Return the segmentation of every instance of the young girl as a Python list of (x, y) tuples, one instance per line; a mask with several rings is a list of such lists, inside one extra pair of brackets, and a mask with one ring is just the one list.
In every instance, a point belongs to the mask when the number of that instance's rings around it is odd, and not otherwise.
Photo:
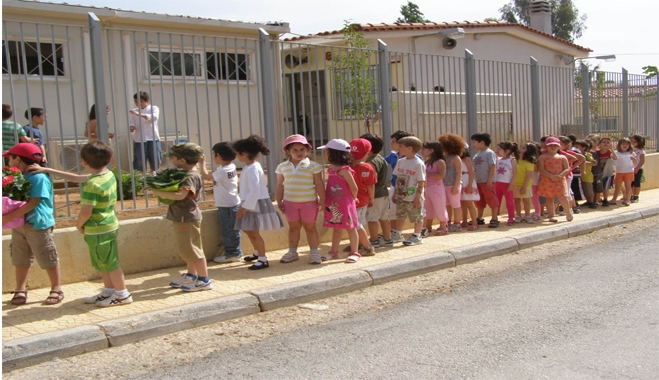
[[(462, 210), (464, 210), (462, 227), (468, 227), (468, 231), (474, 231), (478, 229), (477, 216), (477, 211), (474, 202), (480, 199), (480, 196), (475, 178), (475, 174), (472, 160), (469, 151), (469, 145), (465, 143), (462, 155), (460, 156), (462, 163), (462, 179), (461, 177), (462, 191), (460, 197)], [(468, 226), (467, 217), (468, 213), (471, 217), (471, 224)]]
[(632, 193), (631, 185), (634, 179), (634, 175), (635, 169), (638, 164), (638, 160), (635, 155), (633, 146), (628, 138), (623, 138), (618, 141), (616, 150), (611, 154), (611, 158), (616, 171), (615, 180), (615, 185), (613, 198), (610, 204), (615, 205), (617, 197), (622, 191), (622, 184), (625, 187), (622, 200), (622, 206), (630, 206), (630, 204)]
[(429, 234), (432, 230), (432, 223), (434, 218), (439, 219), (439, 226), (436, 231), (436, 235), (446, 235), (448, 232), (447, 226), (448, 216), (446, 208), (446, 197), (445, 188), (443, 182), (446, 170), (446, 163), (443, 156), (441, 146), (439, 142), (425, 142), (421, 151), (422, 155), (425, 159), (426, 171), (426, 196), (424, 202), (424, 207), (426, 211), (425, 222), (425, 227), (422, 236)]
[[(537, 221), (541, 220), (542, 216), (543, 205), (541, 204), (539, 195), (538, 194), (538, 188), (540, 177), (538, 168), (537, 159), (534, 167), (534, 171), (535, 172), (531, 173), (532, 179), (532, 191), (531, 200), (533, 204), (535, 212), (532, 217), (533, 221)], [(542, 144), (535, 142), (534, 145), (536, 146), (537, 156), (538, 158), (542, 153), (543, 149)]]
[(638, 162), (634, 170), (634, 180), (632, 183), (632, 190), (633, 194), (631, 198), (631, 203), (636, 203), (639, 201), (639, 197), (641, 188), (641, 183), (643, 176), (643, 167), (645, 160), (645, 156), (646, 152), (644, 151), (645, 139), (643, 136), (637, 134), (630, 136), (630, 140), (634, 148), (634, 152), (637, 156)]
[(328, 178), (325, 193), (325, 208), (323, 226), (333, 229), (331, 249), (328, 253), (322, 256), (322, 260), (338, 259), (338, 249), (344, 229), (348, 232), (350, 243), (350, 252), (345, 263), (355, 263), (362, 257), (358, 252), (358, 236), (357, 227), (359, 223), (356, 206), (356, 200), (358, 189), (353, 177), (353, 171), (351, 167), (353, 160), (349, 143), (341, 139), (334, 139), (317, 149), (325, 149), (325, 156), (330, 165), (328, 169)]
[(324, 205), (325, 196), (322, 178), (322, 166), (306, 157), (312, 148), (305, 137), (301, 135), (292, 135), (287, 137), (283, 148), (289, 158), (277, 166), (276, 171), (277, 175), (276, 198), (279, 209), (284, 213), (289, 225), (289, 250), (281, 259), (281, 263), (288, 263), (299, 259), (297, 249), (300, 238), (300, 231), (304, 226), (310, 249), (309, 260), (310, 264), (320, 264), (322, 260), (318, 250), (319, 242), (318, 232), (316, 228), (316, 222), (320, 204)]
[[(508, 215), (507, 226), (513, 226), (515, 222), (514, 183), (517, 176), (517, 169), (518, 165), (517, 160), (519, 156), (518, 147), (514, 142), (505, 141), (498, 144), (496, 152), (498, 156), (495, 178), (495, 194), (500, 205), (503, 197), (505, 198)], [(496, 213), (500, 212), (501, 205)], [(498, 226), (498, 218), (496, 220)]]
[(563, 155), (559, 154), (561, 142), (558, 138), (551, 136), (545, 140), (546, 153), (541, 155), (538, 160), (538, 167), (540, 175), (540, 180), (538, 188), (538, 195), (546, 198), (546, 204), (550, 222), (556, 223), (558, 220), (554, 217), (555, 213), (554, 198), (558, 198), (560, 203), (566, 212), (566, 217), (567, 221), (572, 221), (573, 217), (568, 199), (568, 188), (565, 178), (571, 170), (567, 158)]
[[(537, 147), (534, 142), (527, 142), (522, 145), (520, 150), (521, 156), (517, 166), (517, 175), (514, 182), (514, 198), (516, 214), (515, 223), (521, 223), (524, 219), (528, 223), (533, 224), (534, 220), (530, 213), (531, 205), (531, 192), (532, 182), (534, 178), (535, 171), (538, 155)], [(522, 203), (524, 208), (525, 217), (523, 218), (521, 215)]]
[(446, 205), (452, 207), (454, 224), (450, 224), (451, 214), (449, 211), (449, 218), (447, 226), (449, 232), (461, 232), (462, 211), (460, 199), (461, 187), (461, 182), (462, 162), (460, 158), (464, 149), (465, 141), (459, 136), (455, 134), (445, 134), (439, 137), (439, 141), (443, 152), (446, 156), (446, 171), (443, 180), (446, 196)]
[(248, 268), (251, 270), (258, 270), (268, 268), (269, 264), (266, 255), (264, 239), (260, 236), (259, 231), (276, 230), (283, 227), (283, 221), (271, 202), (261, 165), (256, 160), (259, 154), (268, 155), (270, 152), (263, 137), (252, 135), (247, 138), (236, 141), (233, 145), (237, 159), (245, 164), (240, 177), (239, 193), (241, 200), (241, 206), (236, 214), (235, 230), (241, 230), (247, 234), (256, 252), (243, 259), (249, 262), (256, 260), (254, 264)]
[(602, 168), (602, 206), (607, 208), (610, 204), (608, 199), (609, 191), (612, 186), (614, 170), (613, 161), (611, 160), (612, 152), (612, 143), (609, 137), (603, 137), (599, 142), (599, 150), (596, 151), (600, 159), (600, 164)]

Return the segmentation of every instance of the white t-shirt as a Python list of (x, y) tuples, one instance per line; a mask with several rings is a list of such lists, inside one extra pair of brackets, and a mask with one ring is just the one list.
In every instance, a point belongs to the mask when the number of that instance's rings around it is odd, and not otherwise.
[[(135, 127), (136, 129), (133, 133), (133, 137), (135, 142), (157, 141), (160, 140), (159, 132), (158, 128), (159, 110), (157, 106), (148, 105), (143, 109), (139, 109), (140, 114), (146, 116), (146, 119), (140, 116), (130, 114), (129, 125)], [(133, 110), (138, 111), (138, 107)]]
[(498, 158), (496, 165), (496, 170), (494, 178), (494, 182), (508, 183), (512, 182), (513, 167), (512, 166), (512, 157), (507, 158)]
[(410, 160), (405, 157), (399, 158), (393, 173), (396, 178), (394, 189), (394, 197), (398, 200), (413, 202), (416, 195), (418, 182), (426, 181), (426, 168), (424, 162), (416, 156)]
[[(647, 153), (643, 150), (645, 149), (635, 148), (634, 149), (634, 153), (635, 153), (638, 160), (640, 161), (641, 155), (645, 155)], [(644, 167), (642, 166), (638, 168), (640, 169)]]
[(251, 211), (256, 210), (257, 201), (261, 199), (270, 199), (263, 170), (261, 165), (258, 161), (248, 165), (243, 168), (240, 178), (239, 194), (242, 201), (244, 202), (241, 207)]
[(632, 152), (617, 152), (616, 150), (617, 159), (613, 159), (613, 164), (616, 170), (616, 173), (619, 174), (634, 172), (634, 168), (635, 166), (631, 158), (637, 156)]
[(236, 167), (232, 162), (231, 164), (224, 166), (219, 166), (212, 175), (214, 180), (213, 191), (216, 207), (234, 207), (240, 203), (240, 198), (238, 194), (238, 179)]

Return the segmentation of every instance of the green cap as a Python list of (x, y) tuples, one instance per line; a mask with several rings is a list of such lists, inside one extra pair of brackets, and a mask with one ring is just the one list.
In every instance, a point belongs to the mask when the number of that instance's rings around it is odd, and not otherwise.
[(194, 143), (188, 142), (173, 145), (166, 154), (169, 157), (175, 156), (175, 157), (184, 159), (195, 160), (199, 159), (204, 153), (202, 148), (198, 145)]

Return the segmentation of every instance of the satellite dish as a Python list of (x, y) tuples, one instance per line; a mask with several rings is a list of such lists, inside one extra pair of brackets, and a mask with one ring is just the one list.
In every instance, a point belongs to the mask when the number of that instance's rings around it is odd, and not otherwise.
[(284, 62), (287, 68), (292, 69), (302, 63), (303, 64), (308, 62), (308, 57), (303, 57), (301, 60), (297, 57), (291, 54), (289, 54), (284, 57)]

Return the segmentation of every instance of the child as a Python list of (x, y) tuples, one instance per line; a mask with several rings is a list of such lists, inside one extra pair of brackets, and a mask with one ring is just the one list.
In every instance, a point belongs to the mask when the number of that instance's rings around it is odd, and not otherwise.
[(240, 197), (238, 194), (238, 179), (236, 167), (232, 161), (236, 158), (236, 154), (229, 142), (222, 142), (214, 145), (212, 149), (213, 153), (213, 162), (218, 166), (212, 174), (207, 171), (206, 166), (205, 156), (202, 156), (199, 161), (199, 165), (201, 170), (201, 175), (204, 180), (212, 180), (215, 205), (217, 208), (220, 227), (222, 247), (219, 254), (212, 260), (217, 263), (225, 263), (238, 262), (242, 260), (241, 237), (240, 231), (234, 228), (236, 220), (236, 214), (240, 206)]
[(83, 183), (81, 193), (81, 208), (77, 222), (77, 229), (84, 235), (84, 239), (89, 248), (91, 263), (101, 274), (104, 285), (104, 289), (98, 294), (84, 299), (84, 303), (104, 307), (130, 304), (134, 301), (126, 288), (124, 274), (119, 264), (117, 240), (119, 225), (114, 209), (117, 198), (117, 182), (113, 173), (107, 169), (112, 159), (112, 148), (104, 142), (94, 141), (84, 145), (80, 152), (81, 164), (91, 175), (79, 175), (47, 168), (30, 168), (30, 171), (48, 173), (58, 176), (73, 182)]
[(555, 137), (551, 136), (546, 139), (545, 144), (547, 152), (541, 155), (538, 160), (538, 168), (541, 176), (538, 188), (538, 195), (546, 198), (549, 217), (548, 221), (555, 223), (558, 221), (554, 216), (555, 215), (554, 198), (558, 198), (560, 203), (566, 211), (566, 217), (567, 221), (573, 221), (573, 215), (569, 206), (568, 195), (568, 188), (565, 178), (571, 170), (567, 158), (559, 153), (561, 146), (560, 140)]
[(133, 95), (134, 104), (139, 107), (130, 110), (129, 127), (134, 140), (134, 152), (133, 169), (142, 172), (146, 172), (146, 166), (145, 159), (149, 164), (152, 174), (159, 170), (161, 163), (161, 146), (158, 126), (159, 114), (159, 108), (150, 104), (150, 98), (148, 92), (141, 91)]
[(603, 192), (603, 166), (600, 161), (600, 158), (597, 152), (599, 145), (599, 135), (589, 135), (585, 141), (590, 145), (589, 152), (594, 163), (590, 168), (592, 175), (593, 197), (592, 203), (588, 207), (592, 209), (597, 208), (599, 205), (600, 197)]
[(591, 143), (587, 140), (578, 140), (573, 144), (585, 158), (585, 161), (582, 165), (581, 174), (581, 182), (582, 188), (586, 201), (583, 205), (593, 209), (597, 207), (597, 203), (594, 201), (595, 197), (593, 184), (594, 176), (591, 169), (598, 163), (590, 152)]
[(499, 203), (494, 191), (494, 184), (493, 180), (495, 175), (497, 155), (488, 147), (491, 143), (491, 136), (487, 133), (476, 133), (471, 136), (472, 145), (478, 152), (473, 159), (475, 177), (480, 197), (475, 203), (477, 210), (477, 224), (481, 225), (485, 224), (483, 217), (484, 210), (486, 206), (490, 207), (492, 215), (490, 224), (494, 228), (499, 226), (498, 213)]
[(3, 224), (18, 217), (25, 217), (25, 225), (12, 229), (11, 260), (15, 268), (17, 286), (11, 301), (12, 305), (22, 305), (26, 303), (28, 294), (26, 287), (30, 269), (36, 256), (39, 266), (47, 271), (51, 284), (50, 294), (44, 302), (48, 305), (59, 304), (65, 297), (60, 285), (60, 271), (57, 250), (52, 237), (52, 232), (55, 222), (54, 217), (52, 184), (47, 175), (41, 173), (33, 174), (27, 173), (28, 166), (41, 163), (43, 158), (43, 152), (38, 146), (31, 143), (18, 143), (2, 156), (8, 158), (10, 166), (18, 168), (25, 176), (26, 180), (30, 182), (29, 199), (25, 205), (13, 211), (3, 215)]
[[(374, 249), (370, 244), (365, 227), (367, 223), (366, 217), (368, 208), (373, 206), (374, 201), (375, 187), (377, 180), (375, 175), (375, 171), (371, 165), (364, 162), (365, 157), (371, 149), (371, 145), (369, 141), (358, 137), (350, 142), (351, 152), (354, 162), (352, 166), (354, 179), (358, 190), (356, 204), (358, 219), (358, 223), (357, 230), (360, 243), (362, 256), (371, 256), (375, 255)], [(350, 252), (350, 247), (347, 247), (347, 251)]]
[(204, 186), (202, 177), (195, 168), (203, 155), (203, 149), (195, 143), (180, 143), (171, 147), (168, 153), (170, 164), (177, 168), (189, 171), (190, 177), (181, 183), (177, 192), (168, 192), (152, 189), (154, 195), (177, 201), (168, 207), (167, 218), (173, 222), (174, 235), (179, 255), (186, 262), (187, 270), (180, 278), (170, 282), (170, 286), (188, 292), (208, 290), (212, 290), (212, 282), (208, 276), (206, 261), (202, 245), (201, 234), (201, 225), (202, 215), (198, 205)]
[[(387, 247), (393, 246), (393, 241), (391, 237), (391, 225), (389, 217), (389, 193), (387, 187), (387, 183), (392, 171), (383, 157), (379, 154), (384, 144), (382, 138), (373, 134), (365, 134), (359, 137), (369, 141), (371, 145), (371, 149), (366, 156), (366, 163), (372, 165), (375, 171), (377, 181), (375, 185), (373, 206), (368, 208), (366, 217), (370, 236), (370, 243), (372, 247), (377, 248), (382, 246)], [(380, 238), (378, 234), (378, 222), (382, 230), (382, 245), (380, 242)]]
[[(470, 156), (469, 150), (469, 146), (466, 142), (461, 157), (462, 165), (461, 171), (462, 175), (461, 182), (462, 186), (462, 190), (460, 198), (463, 211), (463, 220), (462, 227), (468, 227), (468, 231), (474, 231), (478, 229), (477, 216), (477, 212), (473, 202), (480, 199), (478, 188), (475, 177), (473, 162)], [(467, 224), (467, 211), (471, 218), (471, 224)]]
[[(537, 161), (536, 159), (536, 163), (534, 166), (534, 172), (531, 173), (532, 179), (532, 187), (531, 200), (534, 207), (533, 222), (541, 220), (542, 216), (543, 206), (540, 201), (540, 198), (538, 194), (538, 188), (540, 177)], [(543, 151), (543, 144), (535, 142), (537, 157), (541, 155)]]
[(324, 261), (338, 258), (338, 249), (344, 229), (348, 232), (350, 243), (350, 251), (345, 263), (355, 263), (362, 257), (358, 252), (358, 243), (359, 239), (357, 230), (358, 220), (356, 205), (356, 200), (358, 192), (351, 167), (353, 160), (349, 143), (341, 139), (334, 139), (316, 149), (325, 149), (325, 157), (330, 164), (325, 194), (325, 207), (323, 227), (333, 228), (331, 248), (329, 252), (321, 257)]
[(259, 154), (266, 155), (270, 153), (265, 139), (256, 135), (250, 135), (249, 137), (236, 141), (233, 145), (238, 160), (246, 164), (243, 168), (240, 178), (240, 190), (241, 206), (236, 215), (235, 229), (241, 230), (247, 234), (256, 252), (243, 259), (248, 262), (257, 261), (247, 269), (258, 270), (269, 268), (269, 263), (266, 256), (265, 242), (258, 231), (277, 230), (284, 226), (281, 217), (272, 204), (268, 191), (263, 170), (260, 163), (256, 160)]
[(634, 149), (629, 138), (623, 138), (618, 141), (616, 149), (611, 156), (616, 171), (615, 180), (615, 186), (613, 198), (610, 204), (615, 205), (617, 197), (622, 191), (623, 183), (625, 188), (623, 193), (622, 204), (624, 206), (630, 206), (630, 204), (632, 193), (631, 185), (634, 179), (634, 170), (638, 164), (638, 160), (634, 152)]
[(638, 162), (634, 170), (634, 180), (632, 183), (632, 188), (633, 194), (631, 198), (631, 203), (638, 203), (641, 189), (641, 184), (643, 177), (643, 168), (645, 161), (645, 156), (646, 152), (644, 151), (645, 139), (643, 136), (636, 134), (629, 138), (634, 148), (634, 152), (637, 156)]
[(602, 206), (607, 208), (610, 204), (608, 198), (608, 193), (612, 186), (613, 182), (614, 166), (611, 158), (613, 151), (611, 150), (612, 146), (611, 138), (603, 137), (599, 142), (600, 149), (596, 151), (600, 159), (600, 164), (602, 167)]
[(446, 194), (443, 181), (446, 170), (446, 163), (443, 156), (440, 142), (426, 142), (423, 144), (422, 155), (427, 160), (425, 161), (427, 182), (426, 189), (426, 195), (424, 203), (424, 207), (426, 211), (425, 222), (425, 226), (422, 230), (422, 237), (427, 236), (432, 230), (432, 223), (435, 218), (439, 219), (439, 226), (434, 234), (440, 236), (448, 234), (447, 226), (448, 218), (446, 207)]
[(424, 217), (423, 207), (424, 199), (424, 190), (426, 178), (425, 165), (421, 159), (416, 155), (422, 148), (422, 142), (416, 137), (408, 136), (398, 140), (399, 148), (399, 153), (403, 156), (398, 161), (393, 173), (396, 177), (395, 190), (391, 201), (396, 204), (397, 233), (402, 236), (402, 228), (406, 216), (414, 225), (414, 233), (402, 243), (407, 246), (422, 244), (422, 239), (421, 235)]
[[(401, 156), (399, 152), (398, 153), (399, 147), (398, 140), (409, 136), (413, 136), (413, 134), (409, 132), (399, 130), (393, 133), (390, 137), (391, 138), (392, 152), (384, 158), (389, 165), (392, 173), (391, 184), (388, 196), (390, 200), (391, 200), (394, 194), (395, 185), (396, 181), (396, 177), (393, 172), (398, 160)], [(389, 214), (393, 242), (400, 242), (404, 240), (402, 234), (397, 234), (398, 229), (399, 231), (398, 221), (396, 217), (396, 204), (390, 201)], [(402, 230), (402, 225), (399, 229)]]
[(462, 211), (460, 199), (461, 187), (461, 183), (462, 163), (460, 157), (464, 149), (465, 141), (459, 136), (455, 134), (445, 134), (439, 137), (439, 143), (441, 144), (443, 152), (446, 156), (446, 171), (443, 180), (446, 197), (446, 205), (452, 209), (454, 224), (450, 223), (451, 217), (451, 213), (449, 210), (449, 220), (447, 226), (449, 232), (461, 232)]
[[(521, 158), (518, 162), (517, 167), (517, 175), (513, 183), (514, 187), (514, 197), (516, 214), (515, 223), (521, 223), (523, 220), (531, 225), (535, 222), (530, 212), (531, 206), (531, 189), (535, 171), (535, 167), (537, 163), (538, 153), (537, 147), (534, 142), (527, 142), (522, 145), (520, 150)], [(525, 218), (521, 217), (522, 203), (524, 208)]]
[[(518, 148), (517, 144), (513, 142), (505, 141), (498, 144), (497, 149), (497, 153), (498, 157), (495, 178), (495, 192), (499, 205), (503, 197), (505, 198), (508, 217), (507, 226), (514, 226), (515, 222), (514, 186), (517, 175), (518, 165), (517, 161), (519, 157)], [(497, 210), (497, 214), (492, 216), (496, 222), (494, 226), (491, 222), (489, 227), (497, 227), (499, 224), (497, 218), (500, 210)]]
[[(10, 104), (2, 104), (2, 150), (3, 154), (16, 144), (20, 142), (28, 142), (30, 141), (25, 131), (20, 124), (14, 122), (11, 119), (13, 115), (13, 110)], [(5, 164), (7, 164), (7, 160), (5, 160)]]
[(304, 227), (310, 248), (309, 260), (310, 264), (321, 264), (321, 256), (318, 249), (319, 245), (319, 238), (316, 223), (318, 212), (324, 203), (325, 196), (321, 165), (309, 159), (308, 154), (312, 148), (303, 135), (292, 135), (286, 138), (283, 149), (287, 154), (289, 158), (277, 166), (276, 171), (277, 175), (276, 198), (279, 209), (284, 213), (289, 225), (289, 251), (280, 259), (281, 263), (288, 263), (299, 259), (297, 249), (300, 237), (301, 228)]
[(558, 136), (561, 144), (561, 154), (565, 155), (570, 165), (571, 170), (566, 178), (566, 182), (568, 186), (569, 195), (568, 196), (573, 213), (577, 214), (581, 212), (575, 201), (583, 199), (581, 192), (579, 168), (586, 158), (572, 149), (572, 138), (565, 136)]
[(42, 165), (47, 166), (47, 160), (46, 156), (45, 143), (42, 131), (38, 128), (45, 123), (45, 111), (41, 108), (32, 107), (24, 113), (25, 118), (30, 121), (27, 125), (23, 126), (23, 128), (29, 141), (38, 146), (43, 156)]

